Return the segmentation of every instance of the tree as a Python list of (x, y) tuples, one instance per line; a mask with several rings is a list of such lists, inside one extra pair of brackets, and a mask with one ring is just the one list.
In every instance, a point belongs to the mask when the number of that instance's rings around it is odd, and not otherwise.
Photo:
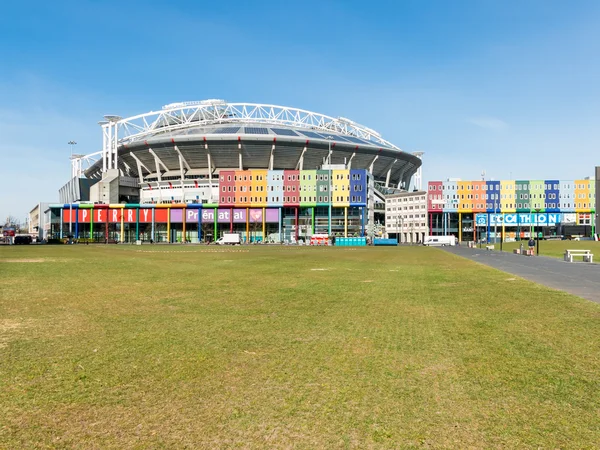
[(4, 223), (4, 228), (15, 228), (16, 231), (19, 232), (21, 231), (21, 226), (22, 226), (20, 222), (16, 217), (9, 215), (6, 219)]

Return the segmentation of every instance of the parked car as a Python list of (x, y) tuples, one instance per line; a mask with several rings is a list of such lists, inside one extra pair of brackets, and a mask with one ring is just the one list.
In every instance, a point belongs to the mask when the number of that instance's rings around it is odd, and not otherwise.
[(32, 243), (32, 239), (31, 236), (15, 236), (14, 240), (14, 244), (16, 245), (21, 244), (30, 244)]

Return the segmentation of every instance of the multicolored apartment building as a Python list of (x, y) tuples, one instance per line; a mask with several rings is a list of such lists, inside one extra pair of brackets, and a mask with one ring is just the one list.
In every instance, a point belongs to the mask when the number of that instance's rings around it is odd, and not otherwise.
[(452, 179), (445, 181), (433, 181), (428, 183), (428, 195), (429, 235), (455, 235), (462, 241), (496, 238), (502, 236), (506, 239), (517, 238), (527, 238), (534, 233), (546, 236), (568, 234), (564, 232), (568, 228), (576, 230), (577, 234), (591, 235), (595, 234), (595, 179), (586, 178), (578, 180), (493, 180), (467, 181)]
[(373, 188), (372, 178), (366, 170), (332, 169), (325, 170), (225, 170), (219, 172), (219, 181), (211, 193), (211, 201), (184, 203), (169, 202), (140, 204), (50, 204), (49, 238), (59, 239), (70, 236), (95, 242), (134, 242), (138, 240), (160, 242), (198, 242), (214, 240), (226, 232), (238, 232), (246, 242), (292, 242), (308, 238), (314, 234), (327, 234), (343, 237), (364, 236), (369, 218), (368, 204)]

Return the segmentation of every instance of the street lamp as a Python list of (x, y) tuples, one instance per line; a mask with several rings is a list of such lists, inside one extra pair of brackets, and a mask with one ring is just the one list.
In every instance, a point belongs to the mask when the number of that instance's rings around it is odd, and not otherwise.
[[(69, 239), (72, 239), (72, 229), (73, 215), (73, 211), (72, 204), (74, 199), (70, 198), (69, 201), (70, 214), (69, 227)], [(67, 143), (70, 147), (71, 157), (72, 159), (73, 153), (73, 149), (76, 144), (78, 143), (73, 140), (71, 140)]]
[(328, 154), (327, 161), (329, 173), (328, 184), (329, 203), (328, 208), (328, 232), (329, 238), (331, 238), (332, 230), (331, 232), (332, 200), (332, 186), (331, 155), (331, 141), (334, 140), (334, 136), (329, 135), (324, 138), (328, 141)]
[[(536, 235), (536, 255), (539, 256), (539, 240), (540, 242), (539, 236)], [(538, 216), (539, 214), (542, 210), (541, 208), (537, 208), (533, 210), (536, 212), (536, 216), (535, 218), (537, 223)]]
[[(498, 200), (494, 199), (494, 243), (497, 244), (497, 201)], [(494, 194), (497, 195), (499, 194)]]

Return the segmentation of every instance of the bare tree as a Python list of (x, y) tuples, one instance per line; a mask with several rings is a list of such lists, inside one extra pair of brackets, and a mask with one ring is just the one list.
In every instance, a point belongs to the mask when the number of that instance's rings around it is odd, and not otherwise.
[(15, 228), (16, 231), (20, 233), (22, 225), (21, 222), (16, 217), (9, 215), (6, 219), (4, 223), (4, 227), (7, 228)]

